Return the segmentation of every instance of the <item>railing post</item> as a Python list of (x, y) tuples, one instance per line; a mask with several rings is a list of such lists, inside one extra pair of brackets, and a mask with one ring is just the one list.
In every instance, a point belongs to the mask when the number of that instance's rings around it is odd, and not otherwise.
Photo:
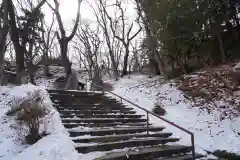
[(147, 135), (149, 135), (149, 113), (147, 111)]
[(192, 148), (192, 152), (193, 160), (195, 160), (196, 157), (195, 152), (195, 145), (194, 138), (194, 134), (191, 134), (191, 138)]

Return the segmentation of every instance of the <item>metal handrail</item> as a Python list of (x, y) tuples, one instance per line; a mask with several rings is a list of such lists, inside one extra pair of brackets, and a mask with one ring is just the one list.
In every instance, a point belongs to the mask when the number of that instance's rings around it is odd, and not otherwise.
[(192, 152), (193, 160), (195, 160), (196, 155), (195, 150), (194, 133), (193, 133), (190, 131), (180, 126), (175, 123), (168, 120), (156, 114), (155, 113), (148, 110), (130, 101), (125, 98), (124, 98), (109, 90), (104, 88), (103, 87), (92, 82), (92, 85), (100, 89), (104, 92), (106, 91), (107, 92), (119, 98), (120, 98), (122, 104), (123, 99), (126, 103), (127, 102), (132, 105), (146, 112), (147, 114), (147, 134), (149, 134), (149, 114), (154, 116), (171, 125), (189, 134), (191, 137)]

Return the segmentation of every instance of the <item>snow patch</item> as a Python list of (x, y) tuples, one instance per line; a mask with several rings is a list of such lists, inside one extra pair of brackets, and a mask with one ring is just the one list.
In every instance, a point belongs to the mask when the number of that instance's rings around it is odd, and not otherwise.
[[(71, 159), (76, 160), (80, 158), (77, 152), (74, 148), (74, 145), (69, 136), (69, 134), (63, 126), (58, 112), (53, 108), (52, 103), (47, 92), (43, 87), (39, 87), (29, 84), (25, 85), (13, 87), (8, 86), (4, 87), (0, 87), (0, 121), (1, 125), (0, 140), (0, 160), (13, 159), (22, 160), (29, 159), (29, 157), (34, 157), (34, 159), (61, 160), (67, 160)], [(16, 125), (14, 118), (6, 115), (7, 112), (12, 108), (17, 108), (25, 100), (32, 100), (37, 93), (41, 97), (43, 106), (48, 110), (48, 114), (43, 119), (45, 129), (49, 135), (43, 138), (33, 145), (27, 145), (22, 143), (19, 139), (19, 134), (12, 126)]]
[(58, 134), (53, 134), (45, 137), (43, 138), (33, 145), (27, 148), (21, 153), (15, 157), (14, 158), (14, 159), (19, 160), (25, 160), (30, 158), (28, 157), (34, 157), (34, 160), (44, 160), (42, 159), (51, 160), (75, 160), (79, 159), (79, 156), (74, 147), (74, 143), (69, 139), (68, 135), (60, 133), (56, 133)]
[[(204, 149), (211, 151), (218, 150), (216, 149), (231, 151), (229, 152), (240, 153), (240, 116), (232, 119), (221, 119), (221, 115), (228, 109), (216, 110), (213, 109), (211, 113), (192, 107), (193, 103), (189, 100), (185, 98), (183, 93), (171, 84), (170, 82), (166, 83), (161, 83), (164, 81), (157, 83), (153, 82), (147, 83), (143, 85), (138, 85), (150, 80), (147, 76), (141, 75), (133, 75), (130, 79), (126, 77), (114, 83), (114, 88), (115, 88), (113, 92), (133, 102), (150, 111), (152, 111), (155, 102), (163, 104), (164, 108), (168, 113), (163, 117), (189, 130), (195, 134), (196, 145), (196, 149), (198, 153), (205, 153)], [(150, 122), (155, 126), (166, 126), (165, 132), (170, 132), (174, 133), (173, 137), (178, 137), (182, 139), (177, 143), (184, 145), (190, 145), (190, 136), (178, 129), (166, 123), (155, 117), (150, 116)], [(134, 107), (138, 114), (146, 115), (146, 112), (139, 109), (127, 103), (124, 103), (129, 106)], [(225, 105), (224, 102), (219, 101), (217, 105)]]

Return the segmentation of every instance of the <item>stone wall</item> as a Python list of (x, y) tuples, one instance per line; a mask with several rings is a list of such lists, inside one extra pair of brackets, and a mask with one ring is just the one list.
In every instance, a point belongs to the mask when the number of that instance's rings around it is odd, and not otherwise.
[(57, 89), (64, 89), (66, 85), (66, 78), (64, 77), (60, 77), (57, 79), (56, 80), (54, 83), (54, 88)]
[(16, 84), (14, 85), (19, 84), (18, 77), (16, 73), (14, 72), (8, 71), (4, 71), (3, 76), (1, 81), (1, 85)]
[(71, 75), (69, 77), (67, 81), (66, 85), (64, 89), (67, 90), (78, 90), (79, 88), (78, 79), (76, 74), (77, 73), (73, 71)]

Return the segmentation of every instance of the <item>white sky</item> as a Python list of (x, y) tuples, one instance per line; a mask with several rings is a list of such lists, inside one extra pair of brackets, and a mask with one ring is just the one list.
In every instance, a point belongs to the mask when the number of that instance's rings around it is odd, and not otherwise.
[[(68, 29), (68, 30), (72, 28), (73, 24), (73, 20), (75, 20), (76, 19), (77, 7), (78, 0), (60, 0), (60, 12), (62, 19), (64, 23), (64, 27)], [(90, 3), (92, 6), (91, 1), (93, 0), (83, 0), (80, 11), (81, 13), (81, 19), (87, 19), (92, 21), (95, 20), (95, 17), (91, 8), (88, 3)], [(131, 0), (122, 0), (126, 2), (127, 2), (126, 9), (126, 14), (129, 20), (130, 21), (134, 20), (136, 16), (135, 6)], [(50, 8), (46, 5), (43, 8), (47, 18), (46, 19), (49, 24), (51, 23), (52, 19), (52, 12)], [(108, 2), (114, 1), (115, 0), (108, 0)]]
[[(73, 24), (73, 20), (75, 20), (76, 19), (77, 7), (78, 0), (60, 0), (60, 12), (63, 22), (63, 24), (67, 31), (72, 31)], [(83, 0), (80, 10), (81, 14), (81, 18), (82, 20), (86, 20), (95, 21), (95, 16), (92, 9), (89, 5), (89, 2), (91, 5), (95, 5), (90, 3), (94, 1), (92, 0)], [(126, 3), (124, 3), (124, 7), (126, 7), (126, 17), (128, 21), (129, 24), (131, 24), (134, 19), (135, 21), (137, 13), (136, 12), (134, 2), (133, 4), (132, 0), (121, 0)], [(49, 5), (45, 5), (43, 8), (44, 11), (47, 18), (46, 19), (47, 23), (50, 24), (51, 24), (52, 20), (52, 10), (47, 6)], [(55, 22), (54, 29), (58, 29), (58, 25), (56, 20)], [(133, 27), (133, 31), (131, 32), (135, 33), (138, 28), (138, 25), (137, 27)], [(108, 3), (114, 2), (116, 0), (107, 0)], [(68, 35), (71, 33), (67, 32), (67, 36)], [(111, 8), (110, 11), (109, 13), (111, 13)]]

